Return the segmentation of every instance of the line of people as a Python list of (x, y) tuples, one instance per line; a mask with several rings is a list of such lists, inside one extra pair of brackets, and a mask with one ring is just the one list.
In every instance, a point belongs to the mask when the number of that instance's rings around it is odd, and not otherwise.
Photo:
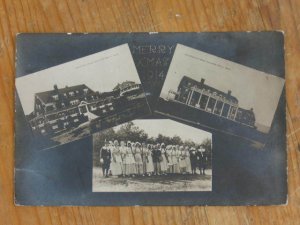
[(204, 175), (208, 159), (205, 149), (200, 147), (198, 148), (186, 146), (170, 145), (165, 146), (165, 143), (157, 144), (150, 144), (128, 141), (127, 143), (123, 141), (119, 142), (117, 140), (113, 141), (105, 142), (105, 144), (100, 151), (100, 163), (102, 166), (103, 176), (108, 177), (110, 174), (114, 176), (138, 176), (136, 175), (145, 176), (157, 175), (178, 174), (197, 174), (196, 171), (199, 167), (200, 174)]

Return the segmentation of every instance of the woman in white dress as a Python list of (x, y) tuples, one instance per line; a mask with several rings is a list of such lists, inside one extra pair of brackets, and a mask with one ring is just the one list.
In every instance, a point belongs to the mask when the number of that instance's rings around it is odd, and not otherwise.
[(161, 172), (163, 175), (167, 175), (168, 165), (167, 157), (166, 154), (166, 150), (165, 145), (163, 142), (160, 146), (161, 155), (161, 159), (160, 164)]
[(119, 146), (120, 152), (120, 153), (122, 160), (122, 167), (123, 177), (128, 176), (126, 175), (130, 175), (126, 173), (128, 171), (127, 167), (126, 160), (127, 147), (125, 142), (123, 141), (120, 142), (120, 148)]
[(180, 173), (179, 162), (179, 146), (175, 146), (175, 144), (172, 148), (172, 155), (173, 169), (173, 173), (175, 174)]
[(142, 160), (143, 164), (143, 169), (142, 167), (143, 172), (143, 176), (147, 175), (147, 147), (146, 143), (143, 142), (142, 144), (141, 151)]
[(146, 150), (145, 148), (145, 153), (147, 156), (146, 171), (147, 175), (150, 176), (154, 173), (154, 168), (152, 154), (152, 146), (149, 144), (148, 143)]
[(191, 166), (190, 153), (190, 149), (187, 145), (185, 148), (185, 152), (186, 158), (185, 157), (186, 163), (186, 172), (189, 174), (191, 174), (192, 171)]
[(186, 162), (185, 157), (186, 159), (186, 154), (183, 146), (180, 146), (179, 151), (180, 149), (180, 154), (179, 152), (180, 157), (179, 164), (180, 168), (180, 172), (181, 174), (185, 174), (186, 172)]
[(172, 147), (171, 145), (167, 145), (166, 148), (166, 155), (168, 163), (168, 168), (167, 173), (171, 174), (172, 172), (173, 174), (173, 166), (172, 151)]
[(125, 162), (126, 170), (125, 174), (128, 176), (135, 176), (136, 172), (135, 161), (133, 153), (131, 141), (130, 143), (128, 140), (127, 144), (125, 158)]
[(135, 163), (136, 167), (136, 171), (137, 175), (143, 175), (143, 166), (142, 155), (142, 151), (141, 144), (138, 142), (136, 142), (135, 145), (135, 147), (133, 151), (134, 153)]
[(116, 140), (115, 140), (112, 146), (111, 151), (112, 155), (111, 170), (113, 176), (118, 176), (122, 175), (122, 167), (123, 167), (122, 163), (122, 159), (120, 150), (118, 141)]

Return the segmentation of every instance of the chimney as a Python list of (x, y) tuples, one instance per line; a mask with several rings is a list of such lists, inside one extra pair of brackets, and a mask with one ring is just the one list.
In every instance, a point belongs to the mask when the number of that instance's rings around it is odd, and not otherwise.
[(228, 96), (231, 96), (231, 92), (233, 91), (229, 90), (228, 91)]
[(203, 78), (201, 78), (200, 84), (203, 85), (205, 81), (205, 79)]
[(54, 90), (58, 90), (58, 88), (56, 84), (54, 86)]

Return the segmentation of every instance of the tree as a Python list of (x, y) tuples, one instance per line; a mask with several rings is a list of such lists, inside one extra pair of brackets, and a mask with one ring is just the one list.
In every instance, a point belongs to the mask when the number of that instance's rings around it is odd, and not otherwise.
[(183, 143), (183, 142), (179, 136), (176, 135), (172, 137), (171, 140), (172, 144), (175, 145), (182, 145)]
[(116, 133), (116, 138), (120, 140), (126, 141), (141, 142), (146, 142), (146, 141), (148, 138), (148, 134), (146, 134), (144, 130), (140, 129), (137, 125), (136, 127), (133, 122), (128, 122), (120, 127), (120, 128)]

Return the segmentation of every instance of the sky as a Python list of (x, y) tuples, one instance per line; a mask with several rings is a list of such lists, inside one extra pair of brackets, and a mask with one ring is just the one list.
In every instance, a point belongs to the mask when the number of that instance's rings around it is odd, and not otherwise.
[(53, 90), (54, 85), (57, 84), (58, 88), (62, 88), (66, 86), (70, 86), (82, 84), (85, 84), (93, 90), (101, 92), (111, 91), (117, 84), (127, 80), (133, 81), (139, 83), (141, 83), (132, 58), (128, 45), (125, 44), (97, 53), (72, 61), (34, 73), (16, 79), (16, 86), (18, 94), (20, 98), (23, 109), (26, 115), (33, 111), (34, 99), (34, 94), (40, 92), (51, 90)]
[[(142, 129), (147, 133), (149, 137), (157, 137), (159, 133), (160, 134), (167, 136), (172, 137), (176, 135), (181, 137), (182, 140), (191, 140), (197, 143), (201, 143), (204, 139), (208, 138), (211, 139), (212, 137), (211, 133), (190, 126), (168, 119), (143, 119), (145, 120), (139, 119), (141, 120), (136, 120), (132, 121), (135, 125)], [(115, 131), (119, 130), (122, 125), (118, 125), (120, 126), (114, 127)]]
[(187, 47), (178, 43), (160, 96), (166, 99), (169, 89), (176, 91), (182, 77), (187, 76), (199, 81), (204, 78), (206, 84), (227, 93), (228, 89), (232, 91), (232, 95), (236, 97), (239, 101), (239, 106), (246, 109), (253, 108), (256, 118), (256, 122), (265, 126), (270, 127), (273, 119), (284, 84), (284, 79), (238, 64), (192, 48)]

